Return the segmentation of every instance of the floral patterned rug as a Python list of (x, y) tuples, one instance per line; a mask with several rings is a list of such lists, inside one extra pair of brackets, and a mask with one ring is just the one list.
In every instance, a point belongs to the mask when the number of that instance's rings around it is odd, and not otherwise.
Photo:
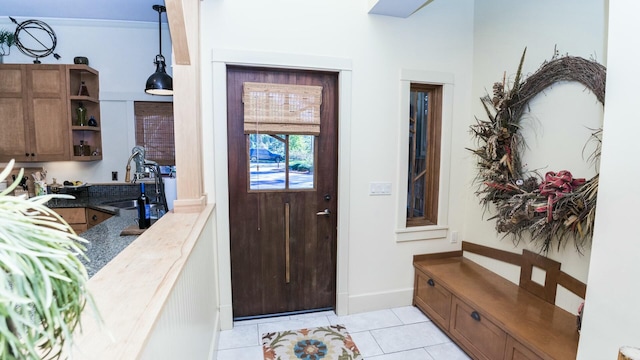
[(265, 360), (294, 360), (298, 359), (307, 360), (363, 360), (362, 355), (343, 325), (331, 325), (333, 326), (311, 328), (305, 329), (266, 333), (262, 335), (263, 354)]

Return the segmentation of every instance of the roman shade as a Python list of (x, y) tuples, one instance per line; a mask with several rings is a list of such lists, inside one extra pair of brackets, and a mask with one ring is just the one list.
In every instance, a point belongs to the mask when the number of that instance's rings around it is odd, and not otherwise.
[(136, 101), (134, 104), (135, 130), (136, 144), (144, 147), (146, 159), (154, 161), (161, 165), (175, 165), (174, 119), (172, 102), (140, 102)]
[(273, 134), (286, 134), (319, 135), (320, 131), (320, 107), (322, 100), (322, 86), (279, 84), (244, 82), (243, 87), (243, 94), (242, 99), (244, 106), (244, 134), (254, 133)]

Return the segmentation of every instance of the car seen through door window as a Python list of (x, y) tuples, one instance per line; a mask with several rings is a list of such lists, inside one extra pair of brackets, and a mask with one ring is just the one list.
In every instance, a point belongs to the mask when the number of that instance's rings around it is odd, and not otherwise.
[(279, 162), (284, 159), (283, 155), (278, 154), (271, 151), (267, 149), (259, 149), (251, 148), (250, 151), (250, 161), (254, 162), (259, 160), (262, 161), (270, 161)]

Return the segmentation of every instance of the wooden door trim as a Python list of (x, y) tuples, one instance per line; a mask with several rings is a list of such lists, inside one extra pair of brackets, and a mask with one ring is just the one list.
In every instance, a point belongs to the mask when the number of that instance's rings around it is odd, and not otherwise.
[(233, 325), (233, 315), (231, 291), (231, 280), (229, 220), (228, 171), (226, 151), (214, 151), (213, 143), (216, 149), (227, 149), (227, 102), (226, 79), (227, 65), (237, 65), (262, 67), (282, 67), (294, 69), (332, 71), (338, 73), (338, 105), (339, 109), (338, 120), (338, 196), (339, 200), (338, 207), (336, 301), (336, 312), (340, 315), (347, 315), (349, 303), (348, 282), (348, 259), (350, 204), (349, 198), (350, 188), (350, 163), (351, 114), (352, 64), (351, 59), (296, 54), (292, 53), (279, 53), (244, 51), (224, 49), (213, 49), (211, 74), (203, 74), (205, 78), (213, 78), (213, 84), (208, 95), (213, 101), (203, 103), (203, 118), (212, 118), (213, 122), (203, 122), (206, 126), (202, 132), (214, 134), (214, 142), (205, 148), (205, 153), (214, 153), (214, 158), (204, 157), (204, 169), (213, 168), (215, 175), (215, 186), (212, 181), (208, 182), (210, 192), (216, 194), (217, 224), (216, 228), (218, 243), (218, 252), (217, 256), (219, 272), (218, 279), (220, 294), (220, 329), (231, 329)]

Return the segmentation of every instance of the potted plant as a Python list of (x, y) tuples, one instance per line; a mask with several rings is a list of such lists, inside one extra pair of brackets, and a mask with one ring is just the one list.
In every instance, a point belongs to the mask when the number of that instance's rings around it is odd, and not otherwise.
[(0, 32), (0, 63), (2, 63), (2, 61), (3, 57), (10, 54), (10, 50), (11, 46), (13, 46), (15, 42), (15, 37), (14, 33), (9, 31), (5, 29), (1, 29)]
[[(67, 195), (45, 195), (29, 199), (8, 195), (18, 186), (18, 182), (14, 182), (0, 193), (0, 350), (3, 359), (45, 359), (58, 358), (72, 345), (72, 335), (80, 321), (80, 316), (87, 303), (94, 305), (86, 286), (88, 275), (78, 256), (84, 256), (82, 243), (87, 241), (78, 236), (63, 219), (44, 204), (53, 197), (73, 198)], [(5, 180), (13, 169), (13, 159), (0, 174), (0, 181)], [(17, 179), (22, 179), (25, 170), (21, 169)]]

